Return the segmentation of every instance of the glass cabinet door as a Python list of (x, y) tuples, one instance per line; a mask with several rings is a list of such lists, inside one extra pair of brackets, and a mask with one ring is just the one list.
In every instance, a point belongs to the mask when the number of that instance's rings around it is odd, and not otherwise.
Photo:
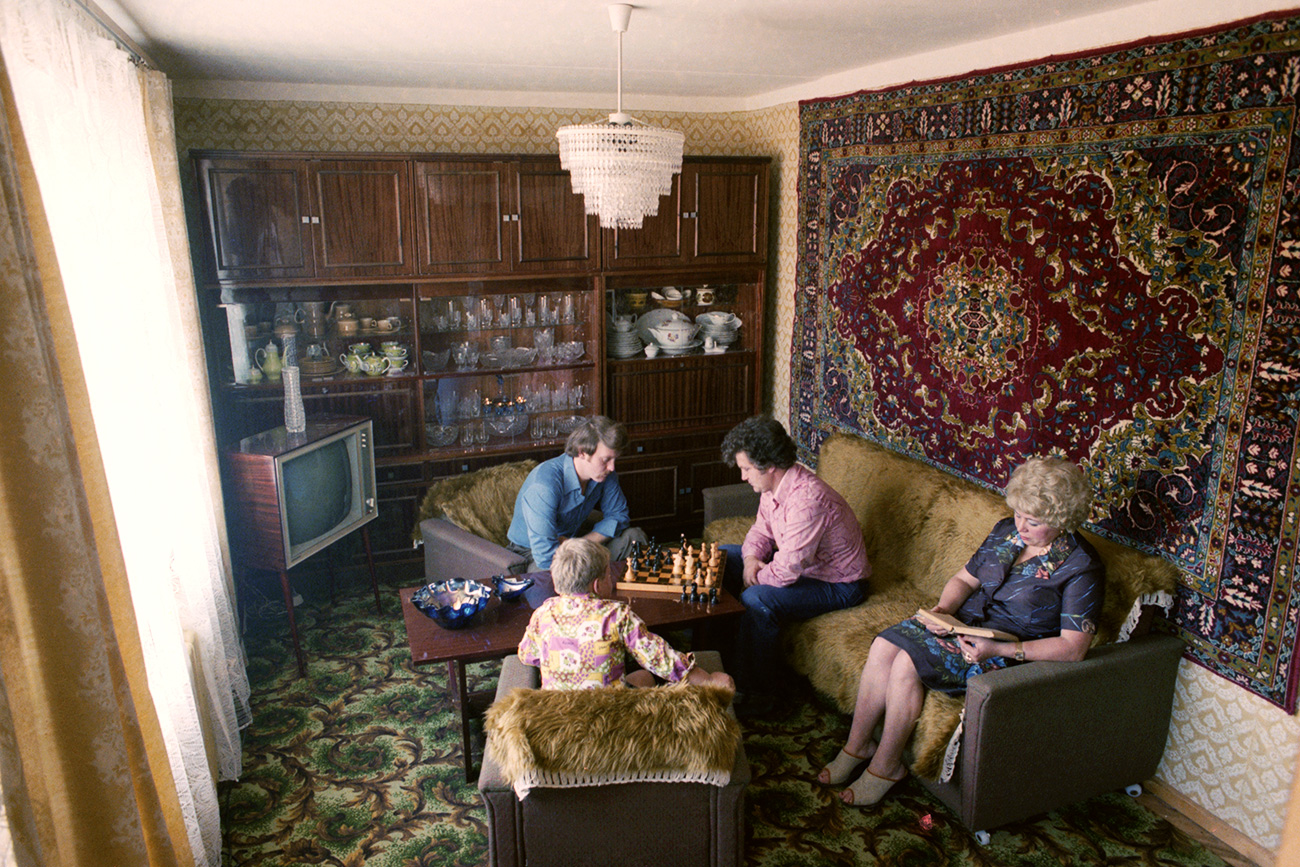
[(282, 301), (227, 305), (233, 382), (241, 385), (276, 384), (282, 366), (296, 358), (304, 385), (326, 380), (410, 376), (414, 374), (415, 331), (409, 298), (355, 299), (344, 298), (326, 301)]
[(419, 371), (423, 381), (426, 447), (434, 450), (549, 445), (562, 440), (597, 407), (597, 357), (600, 335), (593, 323), (593, 293), (588, 285), (580, 283), (569, 288), (522, 291), (502, 290), (421, 297), (417, 305), (420, 348)]

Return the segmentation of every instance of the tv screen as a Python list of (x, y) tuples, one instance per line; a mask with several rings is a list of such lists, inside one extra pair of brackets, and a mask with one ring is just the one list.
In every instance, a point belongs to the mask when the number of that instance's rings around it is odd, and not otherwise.
[(353, 505), (353, 464), (349, 449), (349, 440), (339, 439), (307, 453), (285, 461), (282, 468), (286, 519), (290, 548), (295, 549), (322, 536), (340, 524), (349, 514)]

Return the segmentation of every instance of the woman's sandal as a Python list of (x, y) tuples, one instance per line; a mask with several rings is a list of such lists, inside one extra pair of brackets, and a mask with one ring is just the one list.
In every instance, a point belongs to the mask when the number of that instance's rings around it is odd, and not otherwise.
[[(847, 806), (866, 807), (872, 806), (879, 802), (896, 783), (901, 782), (903, 777), (893, 780), (881, 777), (867, 769), (858, 779), (841, 793), (841, 798)], [(851, 799), (845, 799), (845, 792), (849, 795)]]
[(839, 753), (817, 776), (818, 784), (836, 786), (844, 784), (861, 765), (870, 760), (871, 756), (859, 757), (843, 749)]

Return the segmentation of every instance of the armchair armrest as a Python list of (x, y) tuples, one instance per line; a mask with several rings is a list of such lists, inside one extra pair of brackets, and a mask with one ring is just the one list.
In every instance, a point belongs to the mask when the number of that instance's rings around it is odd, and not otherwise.
[(1094, 648), (1081, 662), (1035, 662), (981, 675), (968, 683), (959, 769), (951, 782), (926, 785), (953, 808), (970, 829), (990, 828), (1148, 779), (1157, 768), (1166, 744), (1178, 665), (1183, 651), (1183, 642), (1169, 635), (1152, 635), (1137, 640)]
[(760, 497), (746, 482), (702, 489), (704, 517), (703, 521), (705, 526), (717, 519), (738, 516), (753, 516), (757, 514)]
[(528, 558), (466, 531), (444, 519), (432, 518), (419, 523), (425, 551), (425, 579), (432, 581), (458, 577), (479, 580), (486, 579), (495, 574), (520, 573), (527, 567)]

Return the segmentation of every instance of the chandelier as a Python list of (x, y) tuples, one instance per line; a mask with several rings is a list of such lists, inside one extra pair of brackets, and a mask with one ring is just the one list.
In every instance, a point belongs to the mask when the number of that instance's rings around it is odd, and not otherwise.
[(586, 213), (598, 215), (601, 226), (607, 228), (641, 228), (644, 216), (656, 214), (660, 197), (671, 192), (673, 175), (681, 171), (684, 136), (682, 132), (651, 127), (622, 112), (622, 35), (627, 29), (632, 9), (631, 5), (615, 4), (608, 7), (612, 28), (618, 33), (618, 88), (617, 111), (609, 116), (608, 122), (563, 126), (557, 132), (561, 166), (570, 173), (573, 191), (583, 196)]

